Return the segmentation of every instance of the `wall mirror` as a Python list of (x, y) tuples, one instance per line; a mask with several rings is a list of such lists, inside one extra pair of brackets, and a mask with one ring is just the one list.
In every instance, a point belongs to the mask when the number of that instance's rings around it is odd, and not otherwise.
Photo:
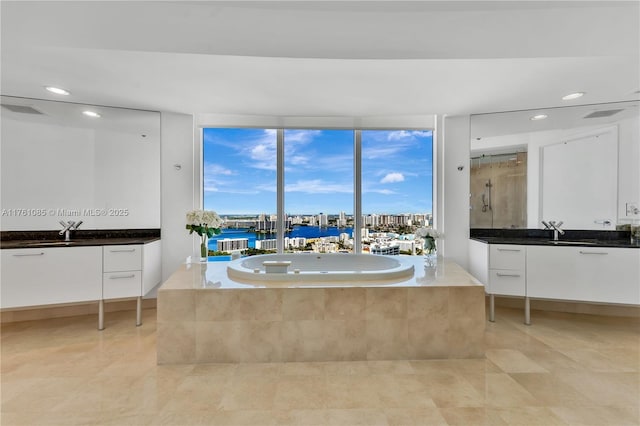
[[(2, 230), (52, 230), (60, 228), (59, 220), (83, 220), (82, 229), (136, 229), (160, 227), (160, 114), (155, 112), (14, 97), (1, 96), (2, 140), (1, 153)], [(99, 117), (86, 115), (85, 110), (97, 113)]]
[(542, 228), (541, 220), (563, 221), (565, 229), (583, 229), (614, 230), (616, 225), (637, 217), (628, 209), (640, 201), (640, 101), (624, 101), (601, 104), (472, 115), (470, 130), (470, 228)]

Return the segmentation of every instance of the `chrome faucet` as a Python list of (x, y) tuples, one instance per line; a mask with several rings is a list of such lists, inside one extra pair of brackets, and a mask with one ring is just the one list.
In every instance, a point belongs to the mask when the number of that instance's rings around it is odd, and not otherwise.
[(563, 223), (563, 221), (561, 221), (557, 223), (555, 221), (551, 221), (547, 222), (546, 221), (542, 221), (542, 223), (545, 227), (545, 229), (553, 230), (553, 239), (554, 241), (558, 241), (559, 237), (559, 235), (564, 235), (565, 232), (560, 228)]
[(65, 240), (63, 241), (71, 241), (70, 235), (72, 231), (77, 229), (83, 222), (82, 220), (78, 221), (79, 222), (70, 221), (66, 222), (62, 220), (58, 222), (62, 225), (63, 229), (59, 232), (59, 235), (63, 235), (65, 236)]

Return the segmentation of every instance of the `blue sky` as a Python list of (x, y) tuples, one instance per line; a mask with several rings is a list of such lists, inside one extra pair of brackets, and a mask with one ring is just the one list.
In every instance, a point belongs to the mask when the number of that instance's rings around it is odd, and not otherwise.
[[(276, 129), (247, 129), (207, 128), (203, 130), (204, 140), (204, 206), (221, 214), (276, 214)], [(395, 130), (391, 131), (367, 130), (362, 132), (362, 173), (363, 213), (432, 213), (432, 131)], [(342, 211), (353, 214), (353, 130), (308, 130), (292, 129), (285, 131), (285, 210), (289, 215), (322, 213), (336, 214)]]

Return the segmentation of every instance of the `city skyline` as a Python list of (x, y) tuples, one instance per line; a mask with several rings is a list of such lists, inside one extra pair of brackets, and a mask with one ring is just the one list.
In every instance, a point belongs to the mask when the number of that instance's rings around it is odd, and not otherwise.
[[(230, 128), (203, 128), (204, 207), (224, 215), (257, 215), (276, 211), (276, 129)], [(432, 213), (432, 132), (411, 130), (363, 130), (362, 135), (362, 214), (404, 214), (410, 212)], [(285, 209), (288, 215), (312, 215), (322, 213), (336, 215), (342, 212), (353, 216), (353, 130), (316, 130), (286, 129), (285, 135)]]

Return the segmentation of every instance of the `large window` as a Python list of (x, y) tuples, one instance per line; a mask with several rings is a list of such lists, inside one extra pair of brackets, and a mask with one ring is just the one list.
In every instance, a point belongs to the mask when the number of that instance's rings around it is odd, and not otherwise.
[[(203, 158), (204, 208), (217, 211), (225, 220), (224, 232), (210, 242), (210, 250), (218, 250), (217, 241), (224, 238), (240, 240), (254, 253), (274, 251), (279, 247), (286, 251), (397, 253), (420, 254), (421, 248), (412, 237), (416, 228), (432, 224), (432, 132), (428, 130), (365, 130), (361, 131), (324, 129), (251, 129), (205, 128), (203, 132)], [(281, 176), (283, 200), (278, 207), (278, 176)], [(278, 170), (278, 149), (281, 149), (282, 167)], [(283, 219), (279, 226), (278, 209), (282, 210)], [(355, 217), (356, 209), (360, 209), (361, 217)], [(281, 241), (277, 232), (280, 227), (282, 234)]]
[(353, 167), (354, 161), (353, 150), (354, 132), (350, 130), (292, 130), (286, 129), (284, 133), (285, 192), (284, 197), (287, 216), (287, 232), (284, 247), (285, 251), (308, 250), (319, 252), (349, 251), (348, 241), (352, 236), (352, 221), (346, 219), (353, 216)]
[(217, 211), (225, 220), (225, 226), (222, 233), (209, 241), (210, 250), (218, 251), (224, 245), (217, 242), (222, 239), (237, 240), (247, 239), (245, 246), (255, 248), (257, 240), (268, 239), (270, 231), (275, 231), (276, 197), (277, 141), (275, 129), (227, 128), (204, 128), (203, 133), (203, 199), (204, 209)]

